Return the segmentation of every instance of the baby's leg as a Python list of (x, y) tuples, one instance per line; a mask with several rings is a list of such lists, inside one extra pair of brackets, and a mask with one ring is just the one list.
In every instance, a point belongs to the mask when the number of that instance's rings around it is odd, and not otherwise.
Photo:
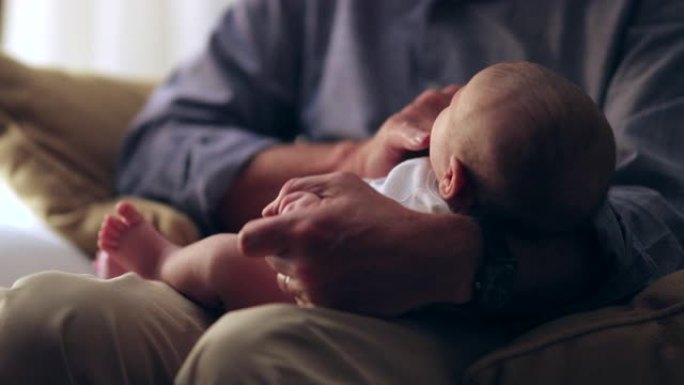
[(266, 264), (263, 258), (246, 258), (237, 249), (237, 236), (233, 234), (222, 234), (209, 237), (185, 247), (180, 247), (166, 240), (130, 203), (122, 202), (117, 207), (117, 216), (108, 216), (104, 222), (100, 233), (99, 246), (119, 262), (147, 279), (160, 279), (188, 297), (207, 307), (223, 307), (227, 309), (233, 309), (273, 302), (293, 301), (289, 297), (281, 292), (277, 286), (275, 274)]
[(109, 256), (125, 267), (149, 279), (158, 279), (161, 263), (172, 253), (180, 249), (180, 247), (170, 242), (159, 233), (150, 222), (145, 219), (130, 202), (120, 202), (116, 207), (117, 215), (108, 215), (103, 222), (99, 233), (98, 246), (109, 254)]
[(226, 310), (230, 310), (276, 302), (293, 302), (292, 298), (281, 291), (277, 285), (276, 274), (266, 263), (264, 258), (249, 258), (242, 255), (237, 247), (237, 235), (225, 233), (208, 237), (175, 252), (165, 259), (160, 270), (160, 278), (190, 298), (208, 307), (222, 307)]
[(95, 259), (92, 263), (93, 271), (94, 269), (96, 277), (107, 279), (114, 278), (129, 272), (129, 269), (124, 266), (115, 259), (110, 256), (106, 251), (101, 249), (97, 251)]

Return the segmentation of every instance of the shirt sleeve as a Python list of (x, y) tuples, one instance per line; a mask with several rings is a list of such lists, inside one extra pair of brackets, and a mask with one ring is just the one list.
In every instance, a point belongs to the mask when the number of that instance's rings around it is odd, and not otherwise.
[(205, 233), (217, 232), (215, 217), (218, 204), (241, 169), (259, 151), (279, 141), (291, 141), (298, 133), (296, 112), (300, 41), (297, 3), (293, 1), (252, 0), (235, 2), (213, 32), (206, 47), (195, 59), (178, 68), (153, 94), (147, 105), (135, 121), (124, 142), (120, 159), (117, 186), (120, 193), (142, 196), (168, 203), (185, 212), (197, 222)]
[(609, 259), (606, 263), (612, 275), (593, 300), (596, 305), (608, 303), (630, 296), (653, 280), (684, 266), (684, 123), (684, 30), (684, 2), (674, 0), (638, 2), (615, 58), (616, 65), (605, 95), (603, 106), (607, 117), (613, 127), (618, 145), (617, 170), (607, 203), (595, 220), (599, 239), (604, 246)]

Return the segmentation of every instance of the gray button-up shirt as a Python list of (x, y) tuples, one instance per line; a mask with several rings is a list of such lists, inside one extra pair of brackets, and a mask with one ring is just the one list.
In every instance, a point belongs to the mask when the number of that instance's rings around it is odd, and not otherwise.
[(155, 93), (130, 132), (123, 148), (118, 186), (122, 193), (141, 195), (173, 204), (193, 217), (207, 233), (216, 230), (214, 219), (218, 204), (238, 172), (255, 153), (272, 144), (301, 136), (316, 141), (369, 137), (385, 119), (430, 86), (465, 82), (483, 67), (501, 61), (526, 60), (540, 63), (579, 84), (602, 108), (614, 130), (618, 144), (618, 167), (607, 203), (595, 221), (613, 277), (595, 299), (600, 304), (631, 294), (653, 279), (682, 266), (684, 233), (684, 4), (682, 0), (471, 0), (244, 0), (235, 2), (217, 27), (202, 54), (178, 68)]

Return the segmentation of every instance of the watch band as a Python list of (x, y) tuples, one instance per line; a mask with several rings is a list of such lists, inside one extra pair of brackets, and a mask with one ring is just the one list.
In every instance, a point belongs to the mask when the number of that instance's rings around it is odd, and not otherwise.
[(502, 311), (510, 304), (515, 286), (517, 271), (517, 261), (510, 251), (500, 226), (495, 220), (487, 216), (475, 217), (481, 228), (483, 251), (483, 262), (479, 270), (476, 274), (473, 293), (473, 304), (488, 313), (496, 313)]

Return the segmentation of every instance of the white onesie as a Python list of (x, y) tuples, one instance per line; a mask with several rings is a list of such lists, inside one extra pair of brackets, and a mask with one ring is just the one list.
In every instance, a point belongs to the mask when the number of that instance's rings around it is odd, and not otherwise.
[(406, 207), (418, 211), (432, 213), (450, 213), (451, 211), (448, 205), (441, 197), (439, 193), (437, 179), (433, 171), (428, 157), (421, 157), (408, 160), (401, 163), (392, 169), (386, 177), (370, 180), (368, 180), (369, 185), (384, 195), (395, 200)]

